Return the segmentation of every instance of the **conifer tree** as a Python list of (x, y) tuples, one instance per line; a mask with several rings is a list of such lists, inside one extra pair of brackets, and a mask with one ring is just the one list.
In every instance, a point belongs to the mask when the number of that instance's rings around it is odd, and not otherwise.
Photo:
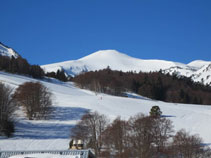
[(162, 113), (162, 112), (159, 107), (160, 106), (153, 106), (150, 111), (150, 116), (155, 117), (160, 117)]

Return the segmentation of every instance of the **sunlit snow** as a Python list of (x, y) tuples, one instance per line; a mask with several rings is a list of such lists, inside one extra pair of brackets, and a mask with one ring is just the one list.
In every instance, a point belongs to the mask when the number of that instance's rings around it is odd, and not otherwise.
[[(172, 120), (176, 130), (184, 128), (192, 134), (200, 134), (205, 143), (211, 143), (211, 139), (210, 134), (211, 128), (210, 124), (211, 120), (211, 106), (201, 105), (191, 105), (185, 104), (169, 103), (153, 100), (132, 94), (128, 93), (128, 97), (119, 97), (102, 94), (96, 94), (88, 90), (79, 89), (72, 83), (65, 83), (52, 79), (47, 79), (43, 80), (39, 80), (52, 91), (53, 95), (54, 105), (53, 103), (54, 111), (50, 120), (42, 121), (30, 121), (25, 118), (25, 116), (21, 110), (17, 111), (16, 126), (16, 131), (13, 138), (8, 139), (4, 138), (0, 138), (0, 150), (64, 150), (68, 149), (69, 137), (71, 129), (81, 117), (85, 113), (88, 111), (97, 111), (108, 116), (112, 120), (118, 116), (121, 116), (124, 120), (138, 113), (148, 114), (152, 106), (159, 105), (162, 111), (164, 116)], [(0, 82), (2, 82), (9, 85), (15, 89), (19, 85), (25, 82), (32, 81), (39, 81), (34, 79), (18, 75), (9, 74), (4, 72), (0, 72)]]
[(198, 60), (188, 63), (190, 64), (185, 64), (177, 62), (161, 60), (146, 60), (135, 58), (119, 52), (115, 50), (101, 50), (84, 57), (80, 59), (51, 64), (41, 66), (46, 72), (50, 72), (59, 70), (63, 70), (69, 75), (74, 76), (79, 74), (82, 72), (93, 71), (107, 68), (109, 66), (113, 70), (120, 70), (124, 72), (131, 71), (138, 72), (142, 71), (143, 72), (152, 72), (162, 70), (166, 73), (172, 74), (176, 74), (182, 76), (190, 77), (196, 82), (201, 82), (206, 85), (211, 83), (211, 77), (208, 76), (211, 75), (211, 69), (207, 69), (203, 70), (208, 67), (211, 63), (210, 61), (206, 61)]

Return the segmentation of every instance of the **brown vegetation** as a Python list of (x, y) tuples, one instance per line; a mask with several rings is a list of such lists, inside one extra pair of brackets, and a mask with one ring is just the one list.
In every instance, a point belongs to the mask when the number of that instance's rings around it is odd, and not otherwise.
[(197, 158), (197, 154), (199, 157), (203, 152), (203, 150), (201, 150), (202, 139), (197, 135), (191, 135), (184, 130), (179, 130), (173, 138), (173, 143), (172, 145), (174, 149), (174, 155), (183, 155), (184, 158)]
[(0, 83), (0, 135), (5, 135), (9, 137), (11, 136), (14, 131), (13, 117), (12, 117), (16, 107), (12, 100), (11, 93), (12, 93), (12, 89), (8, 86), (3, 85), (5, 84)]
[(65, 70), (57, 70), (56, 74), (55, 72), (48, 72), (47, 71), (46, 76), (49, 77), (55, 78), (64, 82), (66, 82), (68, 79), (64, 71)]
[(211, 87), (203, 85), (199, 83), (194, 83), (190, 78), (182, 77), (178, 78), (177, 76), (173, 75), (173, 76), (164, 74), (160, 72), (142, 73), (143, 72), (137, 73), (129, 72), (125, 73), (120, 71), (113, 71), (108, 68), (100, 71), (90, 72), (84, 73), (73, 78), (73, 81), (77, 83), (78, 86), (85, 89), (89, 89), (93, 91), (98, 92), (108, 93), (114, 95), (123, 95), (127, 91), (131, 91), (146, 97), (154, 99), (159, 100), (170, 102), (184, 103), (201, 104), (211, 104), (210, 95), (211, 97)]
[(28, 118), (31, 120), (32, 119), (46, 119), (49, 115), (51, 111), (52, 100), (51, 99), (51, 94), (48, 89), (45, 86), (38, 82), (34, 83), (35, 82), (25, 82), (25, 83), (19, 86), (16, 90), (14, 95), (14, 99), (15, 99), (18, 105), (23, 106)]
[(188, 134), (185, 130), (180, 130), (173, 136), (173, 127), (172, 122), (168, 119), (161, 117), (155, 117), (147, 116), (140, 114), (130, 118), (128, 121), (122, 119), (118, 117), (110, 124), (105, 116), (96, 112), (94, 113), (90, 113), (85, 115), (79, 123), (72, 129), (71, 134), (72, 138), (78, 139), (82, 139), (85, 143), (85, 147), (94, 149), (96, 157), (103, 157), (108, 158), (112, 157), (121, 158), (130, 158), (134, 157), (141, 158), (210, 158), (210, 149), (202, 146), (202, 142), (201, 138), (196, 135), (192, 135)]
[(92, 148), (96, 151), (95, 152), (96, 156), (100, 155), (101, 149), (103, 144), (102, 135), (102, 134), (106, 127), (108, 123), (108, 121), (105, 115), (101, 115), (96, 112), (94, 113), (88, 113), (83, 116), (81, 120), (72, 130), (71, 137), (74, 139), (79, 139), (83, 140), (87, 147)]

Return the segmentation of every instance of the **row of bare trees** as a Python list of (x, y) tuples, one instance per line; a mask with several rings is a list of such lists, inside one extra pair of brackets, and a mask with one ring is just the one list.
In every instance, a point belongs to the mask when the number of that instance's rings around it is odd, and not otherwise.
[(38, 119), (47, 119), (50, 114), (52, 111), (51, 104), (52, 106), (52, 95), (48, 88), (39, 82), (26, 82), (21, 85), (16, 89), (14, 93), (12, 93), (12, 88), (1, 83), (0, 84), (0, 135), (4, 135), (8, 137), (10, 137), (14, 131), (14, 114), (15, 110), (19, 107), (23, 107), (23, 109), (26, 115), (29, 120)]
[(184, 130), (179, 130), (174, 136), (174, 132), (172, 122), (168, 119), (162, 117), (158, 117), (146, 116), (142, 114), (139, 114), (133, 117), (126, 121), (118, 117), (110, 124), (107, 117), (96, 112), (90, 113), (84, 115), (81, 120), (71, 131), (71, 137), (75, 139), (83, 139), (85, 147), (94, 149), (96, 157), (101, 157), (130, 158), (131, 157), (142, 158), (206, 158), (210, 157), (210, 151), (205, 149), (202, 145), (202, 140), (199, 136), (195, 135), (191, 135)]
[(203, 85), (199, 83), (194, 83), (190, 78), (184, 77), (177, 77), (176, 75), (172, 75), (164, 74), (160, 71), (161, 72), (154, 72), (146, 73), (140, 72), (138, 73), (130, 72), (114, 71), (108, 68), (107, 69), (91, 72), (83, 73), (73, 78), (73, 81), (80, 87), (85, 89), (89, 89), (96, 92), (108, 93), (114, 95), (124, 95), (125, 92), (130, 91), (153, 99), (165, 101), (170, 102), (182, 103), (201, 104), (211, 104), (210, 95), (211, 97), (211, 87)]

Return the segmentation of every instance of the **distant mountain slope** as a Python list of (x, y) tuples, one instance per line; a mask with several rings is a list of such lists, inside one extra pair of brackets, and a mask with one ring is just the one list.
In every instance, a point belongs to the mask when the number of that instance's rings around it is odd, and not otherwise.
[(11, 48), (8, 47), (0, 42), (0, 55), (2, 56), (6, 56), (10, 57), (14, 56), (16, 58), (20, 56), (20, 55)]
[(197, 68), (201, 68), (205, 65), (207, 65), (211, 64), (211, 61), (210, 61), (197, 60), (193, 61), (187, 64), (189, 66), (190, 66)]
[(127, 55), (114, 50), (101, 50), (82, 58), (78, 60), (75, 60), (57, 63), (42, 66), (47, 72), (56, 71), (59, 69), (64, 69), (66, 73), (73, 76), (85, 71), (93, 71), (103, 69), (109, 66), (112, 70), (122, 70), (123, 72), (132, 71), (137, 71), (135, 72), (144, 71), (142, 72), (158, 71), (161, 69), (166, 69), (171, 67), (178, 66), (185, 68), (190, 67), (186, 65), (181, 63), (180, 63), (162, 60), (144, 60), (136, 58), (131, 57)]
[(164, 69), (163, 71), (164, 73), (175, 74), (178, 76), (183, 76), (190, 77), (193, 81), (202, 83), (203, 84), (207, 85), (211, 85), (211, 62), (207, 61), (203, 61), (199, 60), (201, 61), (194, 61), (188, 64), (191, 68), (186, 69), (179, 67), (172, 67), (168, 69)]
[(40, 66), (47, 72), (55, 72), (62, 69), (67, 73), (65, 74), (73, 76), (80, 74), (82, 72), (93, 71), (103, 69), (109, 66), (113, 70), (120, 70), (124, 72), (130, 71), (134, 71), (138, 72), (140, 71), (144, 72), (157, 71), (161, 70), (165, 73), (174, 74), (181, 76), (191, 77), (194, 81), (199, 82), (206, 84), (211, 84), (211, 77), (210, 79), (211, 71), (209, 65), (211, 62), (207, 61), (197, 60), (187, 64), (180, 63), (171, 61), (159, 60), (144, 60), (136, 58), (131, 57), (125, 54), (119, 52), (115, 50), (101, 50), (80, 59), (51, 64)]

